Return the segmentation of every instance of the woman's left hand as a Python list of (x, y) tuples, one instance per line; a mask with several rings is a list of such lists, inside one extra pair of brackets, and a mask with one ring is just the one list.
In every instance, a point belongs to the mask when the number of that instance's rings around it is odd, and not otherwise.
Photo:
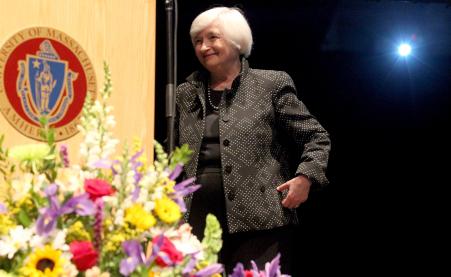
[(288, 189), (288, 193), (286, 197), (282, 201), (282, 205), (287, 208), (291, 209), (296, 208), (301, 204), (307, 200), (311, 184), (311, 181), (304, 175), (299, 175), (276, 188), (279, 191), (283, 191)]

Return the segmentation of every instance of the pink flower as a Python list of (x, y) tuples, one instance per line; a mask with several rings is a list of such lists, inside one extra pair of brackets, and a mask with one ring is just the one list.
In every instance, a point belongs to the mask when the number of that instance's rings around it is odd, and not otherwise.
[(73, 256), (72, 260), (75, 265), (79, 271), (84, 271), (92, 267), (97, 264), (98, 254), (90, 241), (72, 241), (69, 246), (71, 252)]
[(253, 277), (254, 275), (254, 273), (250, 270), (245, 270), (244, 273), (244, 277)]
[(84, 187), (85, 191), (89, 194), (89, 198), (93, 201), (95, 202), (96, 199), (105, 196), (112, 195), (114, 192), (114, 190), (109, 183), (101, 179), (86, 179), (84, 183)]
[[(158, 253), (156, 260), (156, 262), (159, 266), (164, 267), (181, 262), (183, 260), (183, 256), (181, 252), (176, 249), (174, 245), (168, 238), (163, 236), (163, 241)], [(161, 243), (161, 236), (158, 236), (153, 239), (152, 243), (155, 244)]]

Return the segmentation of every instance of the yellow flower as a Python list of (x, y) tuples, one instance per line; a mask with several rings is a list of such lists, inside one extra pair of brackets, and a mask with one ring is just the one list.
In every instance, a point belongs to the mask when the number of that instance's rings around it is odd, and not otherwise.
[(208, 266), (208, 262), (204, 260), (203, 260), (201, 261), (200, 261), (196, 264), (196, 268), (199, 270), (200, 270)]
[(160, 275), (160, 273), (159, 272), (149, 271), (148, 276), (149, 277), (159, 277)]
[(8, 233), (10, 228), (14, 227), (14, 223), (7, 214), (0, 214), (0, 236)]
[(164, 197), (157, 200), (156, 199), (156, 203), (155, 212), (160, 219), (164, 222), (170, 224), (177, 222), (181, 217), (181, 212), (179, 206), (173, 201), (167, 197)]
[(78, 221), (77, 221), (68, 228), (68, 232), (66, 238), (66, 242), (69, 243), (73, 241), (90, 241), (91, 237), (89, 233), (85, 228), (82, 222)]
[(125, 221), (133, 225), (138, 229), (143, 230), (147, 230), (156, 224), (156, 220), (154, 216), (146, 211), (144, 209), (141, 204), (134, 204), (134, 205), (126, 209), (125, 214)]
[(122, 242), (134, 237), (128, 233), (126, 229), (121, 229), (119, 230), (115, 230), (112, 232), (108, 232), (106, 235), (105, 239), (105, 243), (102, 249), (106, 252), (115, 252), (122, 249), (121, 246)]
[(61, 256), (61, 251), (53, 249), (50, 245), (47, 245), (43, 248), (38, 249), (29, 256), (25, 266), (21, 270), (23, 275), (33, 277), (55, 277), (62, 276), (64, 272), (63, 269), (65, 261)]
[(164, 189), (165, 193), (169, 194), (175, 192), (174, 188), (173, 188), (176, 183), (176, 182), (167, 178), (166, 182), (166, 186), (165, 184)]

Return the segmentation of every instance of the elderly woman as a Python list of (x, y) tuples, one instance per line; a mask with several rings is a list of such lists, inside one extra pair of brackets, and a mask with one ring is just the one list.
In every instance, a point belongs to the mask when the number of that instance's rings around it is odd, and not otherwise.
[(311, 189), (320, 187), (328, 183), (325, 175), (330, 147), (330, 140), (327, 132), (309, 112), (306, 107), (298, 98), (294, 83), (288, 74), (280, 71), (251, 69), (246, 58), (250, 55), (252, 46), (252, 34), (248, 23), (239, 9), (224, 7), (217, 7), (206, 11), (197, 16), (192, 23), (190, 33), (196, 56), (203, 68), (189, 76), (177, 89), (177, 111), (176, 136), (178, 145), (188, 144), (193, 151), (192, 159), (185, 167), (187, 177), (197, 176), (197, 182), (203, 186), (187, 198), (188, 211), (186, 215), (195, 235), (202, 239), (206, 215), (211, 212), (219, 219), (223, 232), (223, 247), (220, 254), (220, 259), (229, 274), (237, 262), (242, 262), (247, 268), (251, 259), (260, 267), (280, 253), (282, 272), (289, 273), (290, 267), (293, 226), (298, 223), (296, 208), (307, 199)]

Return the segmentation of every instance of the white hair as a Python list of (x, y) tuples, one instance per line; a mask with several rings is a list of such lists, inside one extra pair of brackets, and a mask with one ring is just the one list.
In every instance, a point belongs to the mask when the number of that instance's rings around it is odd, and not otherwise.
[(213, 23), (217, 23), (219, 28), (223, 32), (224, 38), (236, 46), (240, 53), (246, 57), (250, 56), (253, 42), (252, 33), (250, 27), (241, 10), (237, 8), (221, 7), (217, 7), (205, 11), (198, 15), (192, 22), (190, 32), (191, 39), (194, 45), (194, 39), (197, 35), (199, 33)]

